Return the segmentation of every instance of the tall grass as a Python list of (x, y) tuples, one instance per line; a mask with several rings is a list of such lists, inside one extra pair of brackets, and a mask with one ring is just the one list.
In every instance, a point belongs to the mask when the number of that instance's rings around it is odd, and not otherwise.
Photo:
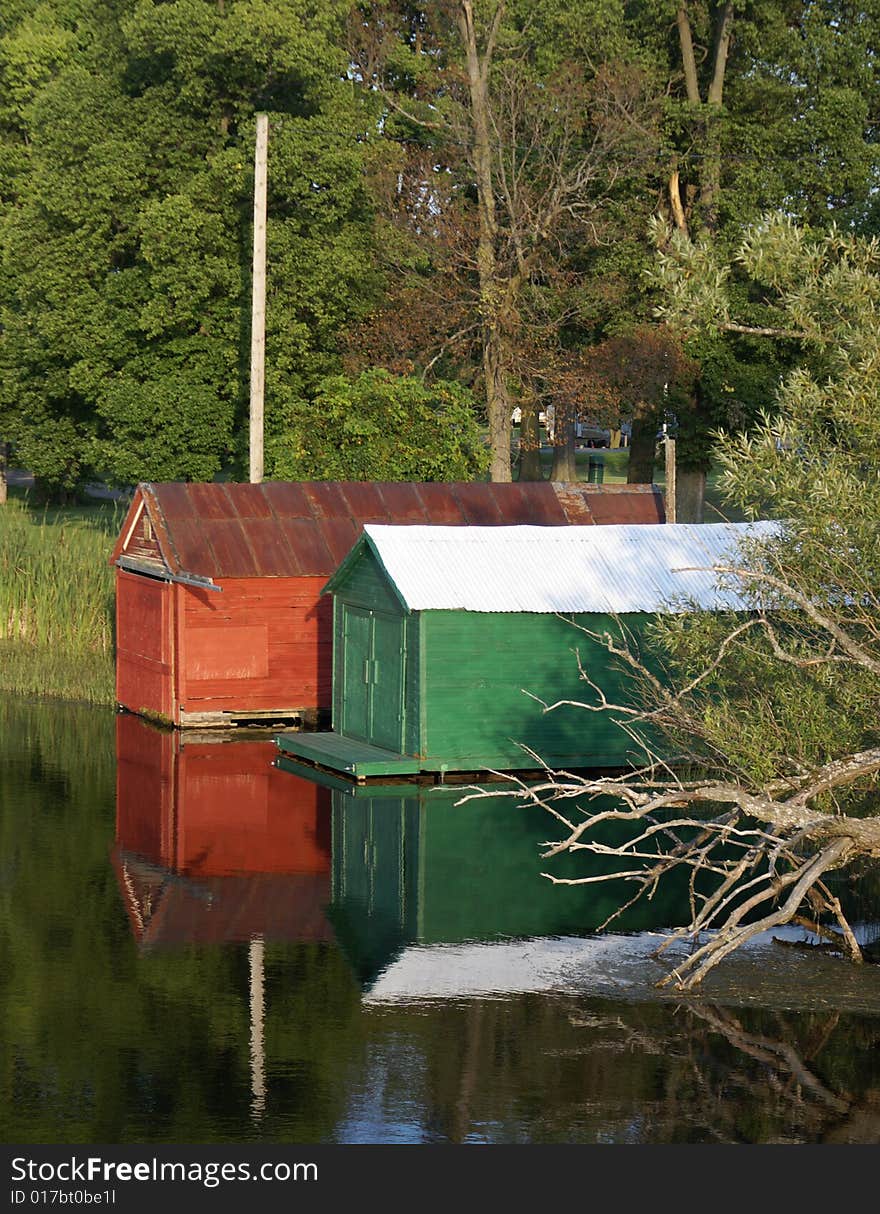
[(114, 702), (113, 570), (106, 561), (123, 516), (120, 507), (97, 507), (71, 511), (32, 511), (25, 502), (12, 497), (0, 510), (0, 690), (103, 704)]

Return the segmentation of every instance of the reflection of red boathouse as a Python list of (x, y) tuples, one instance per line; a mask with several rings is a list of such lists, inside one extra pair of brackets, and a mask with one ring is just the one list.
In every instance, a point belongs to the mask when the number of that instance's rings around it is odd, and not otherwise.
[(330, 810), (328, 790), (275, 769), (271, 763), (277, 752), (272, 741), (200, 739), (154, 728), (134, 715), (117, 716), (117, 819), (113, 863), (135, 937), (144, 945), (221, 941), (246, 941), (255, 938), (317, 941), (332, 938), (323, 912), (330, 899)]

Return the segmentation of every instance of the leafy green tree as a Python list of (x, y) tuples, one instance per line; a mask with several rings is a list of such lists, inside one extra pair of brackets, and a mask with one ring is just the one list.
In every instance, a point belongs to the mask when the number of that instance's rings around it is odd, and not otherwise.
[[(626, 4), (605, 0), (572, 6), (557, 1), (445, 3), (433, 5), (371, 4), (356, 8), (352, 56), (369, 87), (384, 103), (383, 135), (399, 147), (372, 179), (387, 226), (383, 247), (393, 277), (384, 335), (371, 317), (365, 347), (388, 366), (430, 368), (466, 378), (483, 391), (496, 459), (493, 477), (506, 475), (507, 422), (513, 402), (523, 407), (525, 431), (540, 399), (558, 401), (567, 393), (568, 370), (608, 340), (637, 340), (655, 302), (641, 278), (653, 255), (645, 234), (651, 210), (694, 238), (705, 231), (732, 249), (743, 226), (771, 207), (784, 206), (801, 219), (821, 224), (837, 213), (854, 222), (870, 207), (878, 167), (872, 117), (879, 94), (872, 70), (880, 10), (875, 0), (855, 9), (843, 0), (666, 0)], [(712, 429), (757, 415), (790, 363), (793, 349), (727, 333), (690, 335), (686, 352), (705, 368), (679, 418), (680, 487), (693, 502), (686, 512), (700, 518)], [(599, 167), (575, 201), (558, 212), (538, 206), (571, 179), (568, 168)], [(594, 123), (604, 99), (616, 116), (615, 148), (602, 144), (610, 129)], [(757, 305), (745, 292), (739, 300), (741, 315), (759, 323)], [(657, 419), (645, 416), (643, 429), (650, 447)], [(581, 116), (581, 126), (567, 122), (570, 102)]]
[(0, 405), (19, 457), (50, 485), (69, 490), (95, 470), (122, 484), (141, 479), (209, 479), (224, 467), (236, 470), (245, 456), (249, 358), (253, 129), (258, 109), (270, 114), (266, 415), (268, 435), (284, 430), (291, 406), (338, 366), (338, 333), (359, 316), (378, 286), (372, 265), (372, 213), (362, 182), (362, 103), (349, 82), (342, 38), (345, 7), (337, 2), (109, 0), (93, 13), (73, 0), (59, 0), (23, 15), (5, 36), (5, 61), (18, 67), (2, 76), (0, 104), (11, 165), (0, 224), (3, 273), (0, 285)]
[[(340, 334), (358, 371), (378, 364), (463, 380), (481, 390), (499, 475), (506, 478), (511, 404), (536, 413), (540, 398), (555, 398), (582, 349), (634, 332), (649, 318), (652, 299), (639, 278), (651, 252), (642, 227), (658, 207), (677, 229), (695, 236), (705, 229), (732, 247), (732, 233), (769, 206), (821, 225), (834, 215), (869, 226), (877, 165), (873, 124), (879, 0), (704, 0), (566, 5), (559, 0), (447, 0), (424, 7), (394, 3), (358, 5), (343, 38), (348, 3), (269, 0), (10, 0), (0, 18), (0, 433), (48, 484), (70, 489), (96, 469), (126, 483), (139, 477), (207, 477), (243, 465), (248, 357), (251, 154), (254, 112), (271, 114), (266, 419), (270, 442), (324, 377), (341, 369)], [(679, 452), (701, 477), (711, 428), (753, 410), (775, 376), (750, 338), (725, 334), (687, 350), (711, 371), (698, 381)], [(369, 342), (357, 325), (386, 293), (384, 341)]]
[[(880, 858), (880, 680), (880, 403), (877, 372), (880, 356), (880, 243), (837, 231), (821, 234), (776, 216), (746, 233), (734, 267), (760, 291), (780, 322), (761, 333), (804, 343), (810, 357), (781, 384), (775, 407), (752, 434), (722, 435), (717, 448), (726, 495), (748, 516), (777, 518), (778, 533), (744, 545), (738, 558), (715, 572), (741, 590), (751, 607), (746, 612), (678, 615), (656, 630), (654, 661), (666, 664), (663, 679), (649, 672), (639, 656), (609, 636), (604, 641), (646, 686), (646, 707), (635, 709), (589, 701), (592, 711), (610, 711), (637, 733), (648, 724), (665, 738), (666, 752), (689, 760), (676, 776), (655, 763), (615, 781), (553, 782), (548, 801), (580, 793), (581, 821), (566, 813), (572, 833), (560, 847), (588, 848), (607, 813), (591, 810), (587, 798), (601, 791), (617, 798), (614, 813), (641, 826), (640, 841), (620, 853), (635, 868), (636, 896), (647, 895), (667, 873), (683, 865), (711, 885), (695, 884), (692, 921), (686, 931), (696, 948), (667, 980), (690, 986), (756, 933), (788, 922), (806, 924), (857, 962), (863, 956), (827, 874)], [(662, 269), (670, 295), (667, 320), (755, 334), (755, 327), (735, 318), (728, 288), (735, 273), (705, 244), (697, 248), (680, 235)]]
[(271, 457), (276, 476), (291, 479), (406, 480), (444, 481), (476, 479), (485, 474), (489, 458), (476, 418), (475, 402), (471, 393), (458, 383), (440, 380), (426, 386), (418, 377), (396, 377), (382, 370), (373, 370), (351, 379), (340, 374), (322, 380), (312, 401), (303, 401), (292, 413), (289, 429), (274, 441)]

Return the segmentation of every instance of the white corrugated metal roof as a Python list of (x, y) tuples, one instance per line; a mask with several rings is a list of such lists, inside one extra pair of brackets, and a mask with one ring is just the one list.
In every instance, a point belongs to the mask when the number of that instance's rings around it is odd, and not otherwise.
[(526, 526), (461, 527), (369, 524), (363, 528), (408, 609), (466, 610), (477, 612), (673, 613), (695, 609), (740, 609), (747, 605), (730, 587), (722, 587), (711, 567), (734, 561), (739, 543), (746, 536), (766, 536), (778, 526), (774, 523), (718, 524), (617, 525), (552, 527)]

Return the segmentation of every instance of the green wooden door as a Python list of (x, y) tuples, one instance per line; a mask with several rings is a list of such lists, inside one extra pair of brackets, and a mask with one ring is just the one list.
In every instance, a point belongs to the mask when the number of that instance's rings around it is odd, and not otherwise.
[(342, 632), (343, 636), (341, 730), (344, 734), (399, 753), (403, 745), (404, 687), (404, 619), (367, 609), (343, 604)]
[(342, 631), (343, 640), (342, 677), (343, 682), (341, 732), (347, 736), (368, 740), (370, 707), (368, 691), (372, 625), (370, 611), (345, 604), (343, 608)]
[(404, 646), (402, 618), (373, 613), (373, 644), (370, 692), (371, 706), (371, 726), (370, 741), (374, 744), (397, 752), (401, 751), (403, 743), (403, 676)]

